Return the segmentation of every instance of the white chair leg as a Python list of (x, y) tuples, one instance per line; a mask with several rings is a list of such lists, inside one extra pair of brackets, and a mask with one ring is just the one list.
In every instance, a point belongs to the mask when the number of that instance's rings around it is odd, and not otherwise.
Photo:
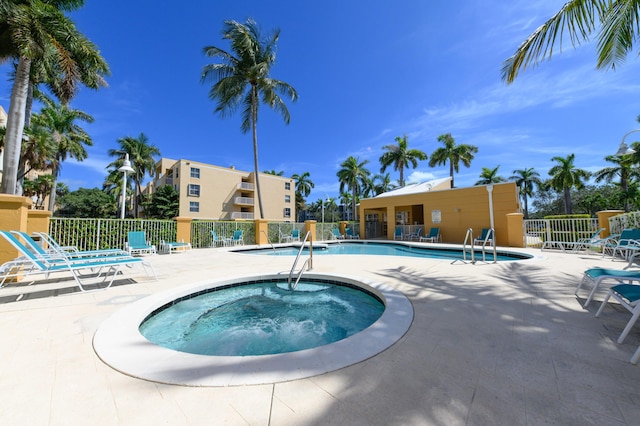
[(612, 291), (609, 291), (609, 292), (601, 304), (600, 308), (598, 310), (595, 315), (595, 317), (599, 317), (604, 308), (607, 304), (612, 294)]
[(617, 341), (619, 344), (623, 343), (623, 342), (632, 328), (633, 327), (640, 316), (640, 309), (635, 309), (631, 318), (620, 336)]
[(640, 358), (640, 345), (633, 355), (630, 360), (630, 361), (632, 364), (636, 364)]

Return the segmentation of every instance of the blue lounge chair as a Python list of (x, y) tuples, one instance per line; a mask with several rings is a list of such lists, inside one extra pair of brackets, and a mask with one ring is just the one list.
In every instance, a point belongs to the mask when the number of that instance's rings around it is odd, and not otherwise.
[[(617, 300), (621, 306), (628, 310), (632, 315), (626, 326), (617, 340), (617, 343), (622, 344), (629, 332), (640, 316), (640, 285), (626, 284), (620, 284), (612, 287), (600, 307), (595, 316), (599, 317), (611, 297)], [(636, 358), (636, 354), (633, 355), (632, 360)]]
[(394, 239), (397, 240), (402, 240), (403, 238), (403, 232), (402, 227), (399, 226), (395, 228)]
[(293, 229), (291, 234), (290, 239), (292, 241), (300, 241), (300, 231), (297, 229)]
[(410, 240), (412, 241), (414, 240), (419, 241), (421, 237), (422, 229), (422, 227), (417, 227), (414, 231), (409, 234), (408, 233), (405, 237), (406, 240)]
[(574, 244), (573, 251), (576, 252), (582, 250), (589, 250), (596, 247), (600, 248), (604, 245), (607, 240), (600, 237), (600, 234), (607, 228), (600, 228), (594, 232), (591, 237), (587, 238), (581, 238), (577, 240)]
[(340, 240), (345, 238), (345, 236), (341, 234), (338, 228), (332, 228), (332, 235), (333, 239), (336, 239)]
[(218, 236), (218, 235), (215, 230), (211, 230), (212, 240), (212, 245), (213, 247), (222, 246), (227, 246), (228, 244), (228, 240), (227, 238)]
[(485, 246), (493, 243), (493, 230), (490, 228), (483, 228), (480, 236), (479, 237), (474, 239), (474, 244)]
[(236, 230), (233, 235), (229, 241), (229, 244), (240, 245), (244, 245), (243, 236), (243, 231), (241, 230)]
[(619, 254), (623, 259), (627, 260), (640, 250), (640, 229), (624, 229), (618, 239), (610, 239), (604, 243), (602, 251), (603, 251), (603, 257), (609, 252), (614, 261)]
[[(1, 288), (8, 278), (27, 276), (35, 274), (43, 274), (47, 277), (54, 272), (70, 272), (78, 285), (81, 291), (91, 291), (86, 286), (94, 284), (107, 284), (99, 289), (109, 288), (123, 266), (141, 265), (149, 276), (148, 268), (157, 280), (157, 276), (151, 264), (141, 258), (110, 256), (104, 256), (76, 259), (71, 259), (61, 254), (36, 254), (9, 231), (0, 231), (0, 235), (4, 238), (20, 253), (19, 257), (0, 266)], [(89, 271), (96, 282), (89, 282), (86, 275), (82, 275), (81, 271)]]
[(613, 269), (601, 268), (591, 268), (585, 271), (582, 280), (578, 285), (574, 293), (577, 297), (579, 291), (583, 286), (587, 285), (591, 286), (591, 290), (582, 307), (587, 307), (590, 303), (601, 284), (606, 283), (616, 284), (627, 283), (631, 283), (635, 282), (640, 283), (640, 271), (630, 271)]
[[(48, 245), (50, 252), (53, 252), (65, 255), (70, 258), (94, 257), (97, 256), (130, 256), (129, 252), (119, 249), (111, 249), (89, 250), (80, 251), (76, 246), (61, 246), (53, 237), (46, 233), (35, 233)], [(27, 244), (34, 245), (36, 250), (41, 247), (27, 234), (19, 231), (20, 236), (24, 239)], [(15, 233), (17, 231), (11, 231)]]
[(156, 247), (146, 240), (146, 235), (144, 231), (129, 231), (128, 234), (128, 239), (126, 245), (126, 249), (131, 255), (138, 254), (143, 254), (147, 253), (156, 254)]
[(346, 228), (345, 230), (346, 238), (349, 239), (359, 239), (360, 237), (358, 233), (354, 233), (353, 229), (351, 228)]
[(442, 241), (442, 237), (440, 233), (440, 229), (437, 227), (431, 227), (430, 230), (429, 235), (424, 236), (420, 237), (419, 241), (424, 242), (440, 242)]
[(192, 247), (190, 243), (187, 243), (183, 241), (179, 242), (166, 242), (163, 240), (161, 240), (160, 249), (161, 253), (171, 254), (173, 252), (181, 252), (190, 251)]

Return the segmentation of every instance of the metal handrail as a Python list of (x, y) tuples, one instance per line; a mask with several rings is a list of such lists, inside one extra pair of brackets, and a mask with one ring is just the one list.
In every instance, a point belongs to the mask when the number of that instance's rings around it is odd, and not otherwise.
[[(308, 270), (312, 269), (313, 265), (313, 246), (312, 242), (311, 231), (308, 231), (303, 240), (288, 277), (288, 288), (293, 291), (297, 285), (300, 278), (304, 270), (305, 266), (308, 266)], [(305, 245), (305, 244), (309, 240), (310, 258), (306, 259), (299, 273), (293, 287), (291, 283), (294, 272)]]
[(486, 262), (486, 250), (487, 242), (490, 238), (491, 239), (493, 251), (494, 260), (493, 263), (497, 263), (497, 253), (496, 246), (495, 233), (494, 228), (490, 228), (486, 235), (484, 240), (481, 246), (482, 248), (482, 254), (483, 262)]
[(260, 232), (265, 235), (267, 237), (267, 241), (270, 245), (274, 252), (276, 252), (275, 246), (270, 241), (268, 234), (263, 230)]
[[(474, 241), (473, 236), (473, 232), (472, 228), (468, 228), (467, 232), (466, 232), (464, 241), (463, 242), (463, 262), (467, 263), (466, 262), (466, 254), (467, 242), (470, 241), (470, 249), (471, 263), (475, 265), (475, 259), (473, 243)], [(455, 263), (455, 260), (454, 262), (451, 263)]]

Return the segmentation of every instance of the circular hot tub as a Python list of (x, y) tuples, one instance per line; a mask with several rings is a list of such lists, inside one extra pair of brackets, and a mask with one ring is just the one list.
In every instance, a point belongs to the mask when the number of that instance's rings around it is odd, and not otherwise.
[[(310, 377), (348, 366), (374, 356), (392, 345), (408, 330), (413, 318), (413, 310), (410, 301), (400, 293), (386, 285), (364, 281), (351, 277), (321, 274), (306, 274), (297, 290), (288, 290), (286, 275), (270, 275), (247, 277), (188, 285), (140, 300), (117, 312), (100, 326), (94, 338), (94, 348), (99, 357), (109, 366), (127, 375), (156, 382), (196, 386), (224, 386), (275, 383)], [(312, 315), (308, 304), (314, 302), (329, 303), (330, 308), (320, 308)], [(282, 325), (275, 344), (263, 338)], [(371, 320), (353, 328), (356, 320), (369, 315)], [(237, 335), (250, 340), (238, 343), (231, 338)], [(282, 343), (283, 336), (289, 337), (296, 344)], [(347, 294), (346, 299), (337, 296), (338, 292)], [(279, 311), (277, 318), (270, 317), (274, 311)], [(327, 344), (321, 336), (330, 336)], [(258, 343), (250, 341), (252, 336), (257, 339)], [(350, 299), (358, 300), (353, 306)], [(296, 315), (293, 321), (288, 314)], [(193, 336), (200, 340), (193, 343)]]

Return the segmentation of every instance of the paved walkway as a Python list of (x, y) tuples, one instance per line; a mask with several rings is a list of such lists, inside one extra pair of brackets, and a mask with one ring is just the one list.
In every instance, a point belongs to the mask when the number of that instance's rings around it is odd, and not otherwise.
[[(389, 284), (407, 295), (416, 311), (413, 325), (402, 339), (381, 354), (353, 366), (311, 378), (277, 384), (215, 388), (164, 385), (131, 378), (104, 365), (92, 350), (92, 338), (100, 323), (119, 308), (150, 294), (191, 282), (288, 270), (291, 258), (228, 253), (221, 249), (198, 249), (188, 253), (149, 256), (159, 274), (159, 282), (140, 276), (121, 280), (109, 290), (91, 293), (78, 293), (73, 281), (57, 279), (28, 286), (8, 286), (0, 289), (0, 425), (144, 425), (148, 424), (311, 425), (488, 425), (588, 424), (633, 425), (640, 419), (640, 367), (627, 362), (640, 343), (640, 323), (621, 346), (614, 343), (630, 316), (623, 309), (608, 308), (600, 319), (593, 317), (599, 302), (583, 310), (573, 292), (583, 270), (593, 266), (621, 268), (625, 265), (593, 256), (544, 252), (544, 259), (476, 265), (453, 264), (446, 261), (412, 258), (367, 256), (315, 256), (314, 265), (317, 272), (354, 275)], [(528, 250), (539, 257), (540, 250)]]

